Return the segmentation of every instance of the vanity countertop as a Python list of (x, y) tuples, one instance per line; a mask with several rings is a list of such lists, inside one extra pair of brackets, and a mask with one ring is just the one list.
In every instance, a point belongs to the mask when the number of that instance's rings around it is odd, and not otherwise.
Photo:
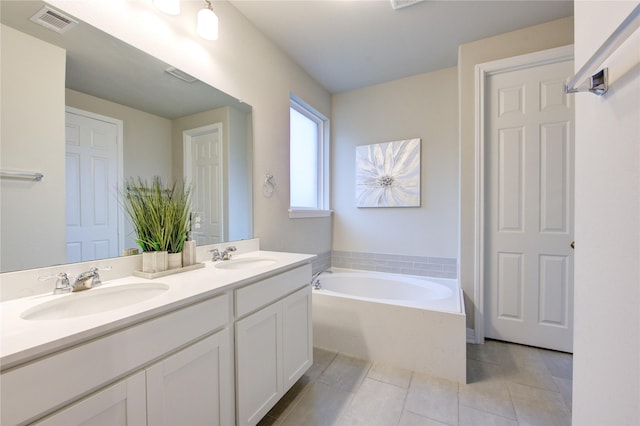
[[(212, 297), (233, 288), (248, 284), (309, 262), (316, 255), (263, 251), (255, 251), (235, 256), (231, 262), (254, 259), (269, 260), (248, 268), (229, 269), (216, 266), (219, 262), (206, 261), (204, 268), (163, 277), (152, 280), (131, 276), (105, 282), (96, 290), (56, 295), (49, 293), (7, 301), (0, 304), (1, 318), (0, 347), (0, 369), (5, 370), (48, 354), (86, 341)], [(23, 319), (20, 315), (34, 307), (61, 298), (72, 297), (112, 287), (129, 285), (134, 283), (162, 283), (167, 285), (168, 289), (160, 294), (149, 299), (126, 306), (86, 315), (59, 319)]]

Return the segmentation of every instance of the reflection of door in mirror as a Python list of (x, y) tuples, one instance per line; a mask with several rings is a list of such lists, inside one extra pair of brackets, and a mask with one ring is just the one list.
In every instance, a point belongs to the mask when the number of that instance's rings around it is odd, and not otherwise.
[(77, 109), (67, 107), (66, 118), (66, 159), (65, 164), (67, 255), (67, 263), (95, 260), (118, 256), (122, 246), (122, 227), (120, 223), (117, 195), (119, 173), (122, 169), (122, 161), (118, 148), (118, 142), (121, 138), (123, 125), (122, 121)]
[(193, 223), (191, 236), (199, 245), (219, 243), (227, 240), (223, 234), (223, 213), (224, 209), (223, 194), (223, 150), (222, 122), (183, 131), (184, 155), (184, 167), (185, 181), (192, 185), (192, 210), (199, 219)]

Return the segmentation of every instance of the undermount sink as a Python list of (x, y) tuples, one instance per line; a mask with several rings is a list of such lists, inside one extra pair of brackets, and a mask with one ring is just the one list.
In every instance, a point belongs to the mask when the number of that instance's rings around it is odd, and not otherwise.
[(221, 261), (215, 264), (215, 268), (226, 269), (231, 269), (235, 270), (244, 269), (250, 269), (269, 266), (275, 263), (278, 260), (274, 259), (265, 257), (247, 257), (245, 258), (241, 258), (233, 259), (226, 261)]
[(24, 311), (19, 317), (26, 320), (49, 320), (64, 319), (100, 313), (128, 306), (148, 300), (161, 294), (168, 290), (169, 286), (163, 283), (135, 283), (87, 290), (81, 292), (68, 294), (56, 299), (39, 304)]

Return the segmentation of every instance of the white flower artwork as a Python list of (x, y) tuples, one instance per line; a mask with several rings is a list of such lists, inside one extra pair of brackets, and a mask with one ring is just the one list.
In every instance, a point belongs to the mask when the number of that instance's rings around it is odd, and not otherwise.
[(356, 207), (420, 207), (420, 176), (421, 142), (419, 138), (410, 139), (376, 144), (356, 146)]

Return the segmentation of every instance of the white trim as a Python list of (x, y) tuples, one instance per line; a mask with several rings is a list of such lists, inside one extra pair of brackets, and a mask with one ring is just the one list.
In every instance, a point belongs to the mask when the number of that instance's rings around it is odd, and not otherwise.
[[(290, 95), (290, 107), (317, 124), (318, 128), (317, 155), (317, 198), (316, 202), (319, 209), (305, 209), (305, 206), (290, 206), (290, 219), (292, 210), (307, 211), (321, 210), (320, 211), (328, 210), (330, 199), (330, 172), (329, 166), (330, 152), (329, 136), (330, 134), (330, 123), (327, 117), (292, 92)], [(318, 216), (298, 216), (301, 217), (320, 217)]]
[(300, 209), (292, 208), (288, 210), (290, 219), (307, 218), (311, 218), (328, 217), (333, 214), (333, 210), (309, 209)]
[(484, 194), (485, 184), (484, 180), (485, 168), (484, 136), (485, 128), (485, 86), (487, 78), (493, 75), (555, 63), (573, 60), (574, 56), (573, 44), (561, 47), (499, 60), (475, 65), (475, 170), (474, 229), (474, 300), (475, 308), (474, 313), (475, 343), (484, 343), (485, 336), (484, 297), (484, 215), (485, 208), (484, 201)]
[[(124, 158), (123, 147), (124, 143), (123, 128), (123, 120), (87, 111), (77, 108), (69, 106), (65, 106), (65, 112), (74, 114), (109, 123), (116, 126), (117, 134), (117, 139), (116, 143), (117, 149), (117, 186), (116, 191), (119, 191), (122, 187), (124, 183)], [(119, 205), (117, 209), (118, 247), (118, 255), (121, 256), (124, 250), (125, 244), (124, 239), (124, 209)]]
[(472, 344), (483, 343), (485, 342), (477, 342), (476, 337), (475, 330), (470, 328), (466, 328), (466, 342)]

